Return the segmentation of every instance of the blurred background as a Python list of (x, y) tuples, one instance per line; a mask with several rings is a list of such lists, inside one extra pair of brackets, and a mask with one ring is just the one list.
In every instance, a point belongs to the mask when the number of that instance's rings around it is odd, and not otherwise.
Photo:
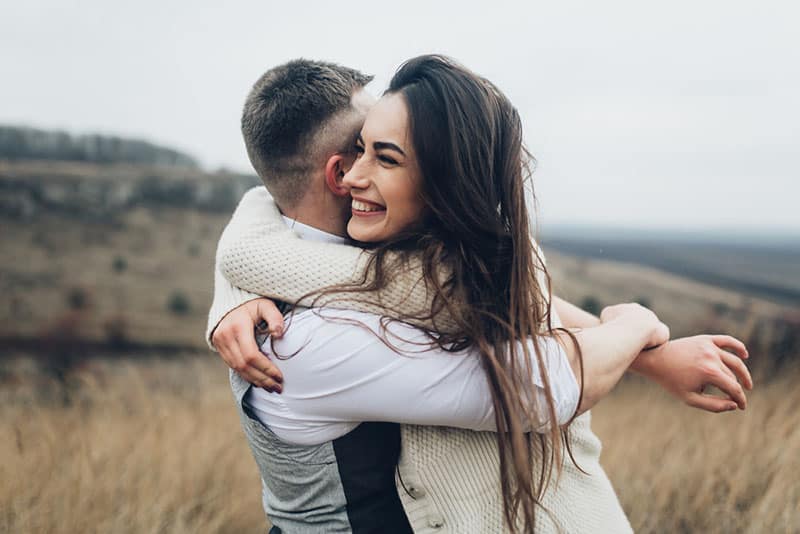
[(594, 410), (594, 427), (604, 442), (603, 462), (637, 532), (800, 532), (800, 418), (799, 414), (800, 298), (800, 41), (795, 28), (800, 9), (792, 2), (529, 2), (414, 2), (376, 5), (315, 2), (109, 2), (31, 1), (0, 6), (0, 357), (0, 532), (263, 532), (258, 475), (237, 422), (223, 365), (202, 339), (211, 296), (215, 242), (242, 193), (259, 182), (248, 163), (239, 131), (240, 108), (251, 85), (266, 69), (298, 56), (335, 61), (376, 75), (369, 89), (378, 96), (401, 62), (420, 53), (447, 53), (496, 83), (521, 110), (528, 145), (537, 158), (538, 231), (552, 271), (556, 293), (593, 312), (619, 301), (637, 301), (655, 310), (677, 336), (727, 332), (748, 343), (756, 386), (746, 412), (716, 415), (697, 411), (633, 376)]

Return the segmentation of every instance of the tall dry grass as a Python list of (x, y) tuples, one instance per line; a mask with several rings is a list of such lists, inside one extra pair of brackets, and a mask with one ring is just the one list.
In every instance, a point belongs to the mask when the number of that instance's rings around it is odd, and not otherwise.
[(710, 414), (685, 406), (656, 387), (643, 381), (627, 381), (593, 410), (593, 428), (603, 441), (603, 463), (637, 532), (668, 533), (800, 533), (800, 390), (797, 386), (800, 372), (794, 371), (770, 382), (757, 383), (746, 410), (721, 414)]
[(0, 391), (0, 531), (12, 533), (188, 533), (256, 532), (264, 529), (258, 473), (240, 429), (223, 366), (208, 355), (202, 358), (149, 363), (97, 362), (71, 376), (66, 386), (34, 375), (22, 377), (17, 386), (6, 384)]
[[(0, 531), (11, 533), (219, 533), (264, 532), (257, 471), (239, 426), (223, 366), (211, 354), (196, 358), (135, 362), (95, 361), (75, 371), (63, 382), (46, 378), (39, 369), (28, 369), (24, 362), (5, 369), (0, 390)], [(793, 373), (769, 383), (759, 383), (746, 412), (720, 415), (705, 414), (685, 406), (648, 384), (628, 380), (594, 410), (594, 427), (605, 443), (603, 461), (637, 532), (779, 533), (800, 531), (800, 390), (795, 386), (800, 373)]]

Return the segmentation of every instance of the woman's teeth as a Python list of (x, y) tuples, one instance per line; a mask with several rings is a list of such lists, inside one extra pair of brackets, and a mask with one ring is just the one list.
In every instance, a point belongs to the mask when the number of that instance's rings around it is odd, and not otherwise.
[(384, 208), (353, 199), (352, 202), (352, 207), (354, 210), (361, 211), (369, 212), (374, 211), (380, 211), (384, 210)]

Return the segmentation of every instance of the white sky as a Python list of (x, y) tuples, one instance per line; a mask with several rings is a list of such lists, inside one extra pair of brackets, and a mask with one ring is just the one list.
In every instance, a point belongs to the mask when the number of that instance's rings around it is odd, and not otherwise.
[(412, 56), (430, 52), (446, 53), (497, 83), (522, 112), (528, 144), (539, 160), (536, 181), (543, 223), (582, 223), (639, 227), (773, 229), (800, 233), (800, 7), (789, 1), (676, 1), (655, 3), (635, 1), (466, 2), (407, 1), (398, 3), (145, 0), (124, 3), (105, 0), (4, 2), (0, 10), (0, 122), (64, 129), (77, 133), (97, 131), (139, 137), (191, 152), (211, 169), (221, 166), (251, 172), (238, 131), (241, 104), (252, 83), (269, 67), (299, 56), (337, 61), (377, 75), (372, 91), (380, 93), (398, 64)]

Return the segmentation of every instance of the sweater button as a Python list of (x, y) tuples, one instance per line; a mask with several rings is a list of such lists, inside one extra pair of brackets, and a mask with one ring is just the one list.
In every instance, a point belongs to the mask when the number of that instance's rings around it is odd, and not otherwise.
[(429, 517), (428, 524), (431, 528), (438, 529), (442, 528), (444, 525), (444, 520), (441, 516), (435, 515)]
[(420, 498), (425, 496), (425, 491), (421, 488), (416, 486), (412, 486), (408, 488), (409, 495), (410, 494), (414, 499)]

